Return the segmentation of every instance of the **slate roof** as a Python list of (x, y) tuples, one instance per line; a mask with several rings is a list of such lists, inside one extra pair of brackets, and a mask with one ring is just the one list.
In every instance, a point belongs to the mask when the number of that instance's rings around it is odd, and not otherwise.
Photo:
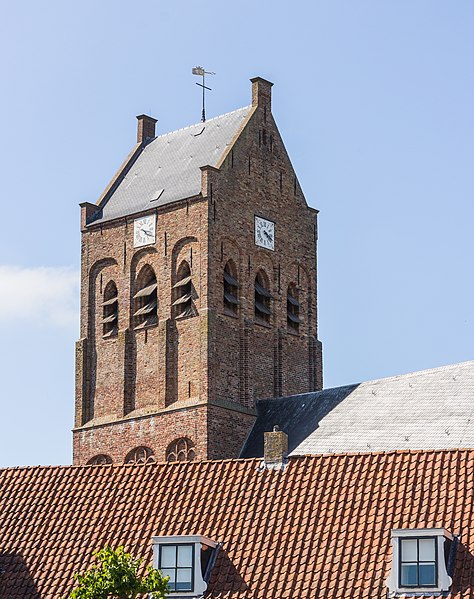
[(198, 195), (201, 190), (201, 174), (200, 167), (208, 165), (216, 167), (252, 111), (252, 107), (248, 106), (197, 124), (159, 136), (145, 146), (131, 168), (110, 197), (105, 201), (101, 218), (94, 220), (94, 224), (146, 210)]
[(257, 402), (258, 418), (242, 451), (241, 457), (255, 457), (263, 455), (263, 432), (272, 430), (275, 424), (289, 435), (289, 450), (292, 455), (374, 451), (389, 451), (399, 449), (447, 449), (463, 447), (474, 448), (474, 360), (443, 367), (305, 394)]
[(443, 527), (462, 536), (457, 556), (451, 597), (474, 598), (474, 520), (474, 450), (455, 450), (292, 457), (284, 470), (262, 470), (259, 459), (165, 464), (15, 468), (0, 470), (0, 597), (14, 599), (65, 597), (71, 589), (73, 573), (89, 565), (91, 551), (106, 544), (123, 545), (135, 554), (152, 561), (151, 539), (152, 535), (203, 534), (223, 544), (210, 579), (207, 597), (240, 599), (275, 598), (386, 598), (385, 582), (391, 566), (390, 533), (392, 528)]

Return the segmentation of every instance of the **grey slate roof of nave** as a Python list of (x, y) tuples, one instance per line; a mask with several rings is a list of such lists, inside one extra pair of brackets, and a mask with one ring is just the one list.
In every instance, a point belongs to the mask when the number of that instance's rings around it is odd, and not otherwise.
[(101, 218), (94, 220), (94, 224), (136, 213), (198, 195), (201, 190), (201, 174), (200, 167), (208, 165), (216, 166), (239, 130), (252, 109), (251, 105), (229, 113), (157, 137), (146, 145), (131, 168), (103, 206)]
[(241, 457), (263, 457), (263, 432), (272, 430), (275, 424), (289, 435), (289, 455), (428, 449), (474, 448), (474, 360), (461, 363), (417, 372), (304, 394), (261, 401), (257, 403), (258, 417), (242, 451)]

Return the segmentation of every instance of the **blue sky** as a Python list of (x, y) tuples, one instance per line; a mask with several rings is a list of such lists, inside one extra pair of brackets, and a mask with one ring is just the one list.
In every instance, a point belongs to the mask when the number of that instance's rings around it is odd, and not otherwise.
[(137, 114), (145, 112), (158, 118), (157, 132), (165, 132), (200, 120), (200, 95), (190, 68), (199, 63), (216, 73), (208, 103), (209, 118), (250, 103), (250, 77), (260, 75), (275, 82), (273, 110), (309, 203), (320, 210), (319, 277), (320, 336), (324, 344), (325, 386), (333, 386), (417, 370), (474, 358), (474, 278), (472, 274), (474, 205), (474, 3), (470, 0), (326, 0), (223, 3), (212, 0), (192, 1), (51, 0), (41, 1), (0, 2), (0, 169), (2, 212), (0, 223), (0, 363), (2, 415), (0, 422), (0, 465), (70, 463), (74, 392), (74, 343), (78, 336), (79, 202), (96, 200), (135, 142)]

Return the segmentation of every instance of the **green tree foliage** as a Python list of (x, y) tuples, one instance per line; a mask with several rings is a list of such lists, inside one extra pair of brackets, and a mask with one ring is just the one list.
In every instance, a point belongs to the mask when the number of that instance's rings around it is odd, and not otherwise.
[(141, 595), (147, 595), (154, 599), (163, 599), (167, 596), (168, 577), (164, 577), (160, 571), (148, 566), (143, 576), (139, 575), (140, 566), (143, 560), (134, 558), (131, 554), (125, 552), (124, 547), (119, 547), (115, 550), (109, 547), (105, 547), (92, 553), (98, 563), (90, 567), (87, 571), (76, 573), (74, 577), (77, 585), (70, 595), (70, 599), (133, 599)]

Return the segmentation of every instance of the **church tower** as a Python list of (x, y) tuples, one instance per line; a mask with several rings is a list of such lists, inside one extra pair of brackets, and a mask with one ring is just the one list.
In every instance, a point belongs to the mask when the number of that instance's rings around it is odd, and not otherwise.
[(252, 105), (177, 131), (155, 137), (156, 120), (144, 114), (138, 117), (137, 143), (97, 203), (81, 204), (82, 255), (80, 340), (76, 344), (76, 394), (74, 442), (74, 464), (231, 458), (237, 457), (255, 419), (256, 400), (318, 390), (322, 387), (321, 345), (317, 337), (316, 247), (317, 239), (317, 211), (308, 207), (272, 115), (270, 82), (258, 77), (252, 80)]

